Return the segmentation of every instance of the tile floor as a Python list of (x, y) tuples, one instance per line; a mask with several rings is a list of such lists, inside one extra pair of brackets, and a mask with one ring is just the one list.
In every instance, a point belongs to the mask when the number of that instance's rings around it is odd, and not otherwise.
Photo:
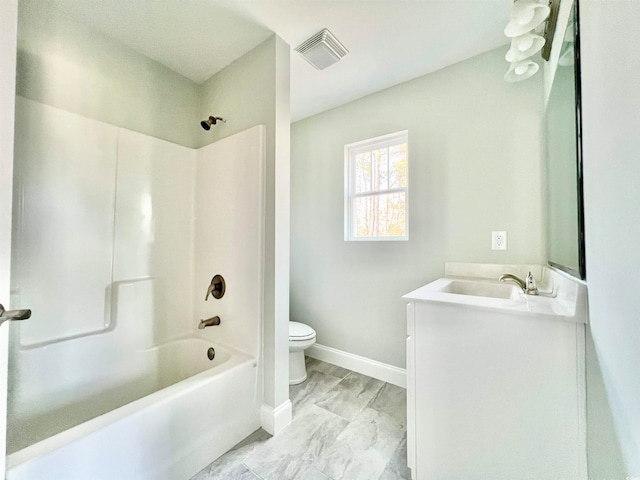
[(274, 438), (261, 429), (255, 432), (196, 475), (190, 480), (329, 480), (391, 480), (410, 479), (410, 472), (406, 465), (406, 390), (363, 375), (307, 357), (308, 380), (302, 384), (290, 387), (290, 397), (293, 404), (293, 422)]

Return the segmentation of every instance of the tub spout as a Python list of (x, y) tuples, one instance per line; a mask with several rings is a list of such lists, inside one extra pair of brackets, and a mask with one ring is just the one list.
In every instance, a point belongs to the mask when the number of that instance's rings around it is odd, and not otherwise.
[(200, 322), (198, 328), (200, 329), (204, 329), (205, 327), (214, 326), (220, 325), (221, 320), (219, 316), (215, 316), (210, 318), (200, 320)]

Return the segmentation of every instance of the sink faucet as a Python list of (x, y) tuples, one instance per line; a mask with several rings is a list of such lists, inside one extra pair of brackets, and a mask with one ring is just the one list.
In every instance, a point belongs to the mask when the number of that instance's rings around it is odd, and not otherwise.
[(220, 325), (221, 320), (219, 316), (215, 316), (208, 319), (202, 319), (199, 324), (198, 329), (204, 329), (205, 327), (214, 326)]
[(517, 284), (522, 290), (525, 294), (534, 295), (538, 295), (538, 290), (535, 283), (535, 279), (530, 271), (527, 276), (525, 281), (514, 275), (510, 274), (504, 274), (499, 277), (499, 282), (504, 282), (510, 280)]

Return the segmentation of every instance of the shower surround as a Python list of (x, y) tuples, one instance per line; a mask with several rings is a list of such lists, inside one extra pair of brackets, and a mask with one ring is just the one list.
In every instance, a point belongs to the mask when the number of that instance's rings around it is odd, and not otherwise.
[[(194, 150), (18, 97), (16, 107), (16, 160), (12, 305), (28, 305), (35, 313), (28, 323), (12, 327), (8, 440), (8, 479), (37, 478), (45, 470), (48, 478), (117, 478), (173, 478), (193, 474), (259, 426), (262, 397), (261, 333), (263, 296), (265, 128), (259, 125), (198, 150)], [(204, 301), (207, 287), (215, 273), (225, 276), (228, 291), (222, 299)], [(222, 325), (198, 331), (199, 319), (219, 315)], [(210, 345), (219, 353), (212, 363), (205, 356)], [(122, 448), (126, 439), (135, 439), (135, 448)]]

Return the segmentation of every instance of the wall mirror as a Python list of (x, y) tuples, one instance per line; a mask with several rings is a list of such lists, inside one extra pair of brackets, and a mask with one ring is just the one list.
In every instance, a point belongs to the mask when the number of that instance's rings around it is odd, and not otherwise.
[(586, 271), (584, 237), (584, 217), (582, 183), (581, 134), (580, 95), (580, 67), (578, 19), (578, 5), (574, 2), (571, 14), (562, 44), (556, 71), (546, 109), (547, 156), (546, 160), (547, 194), (547, 243), (549, 264), (581, 279), (586, 279)]

